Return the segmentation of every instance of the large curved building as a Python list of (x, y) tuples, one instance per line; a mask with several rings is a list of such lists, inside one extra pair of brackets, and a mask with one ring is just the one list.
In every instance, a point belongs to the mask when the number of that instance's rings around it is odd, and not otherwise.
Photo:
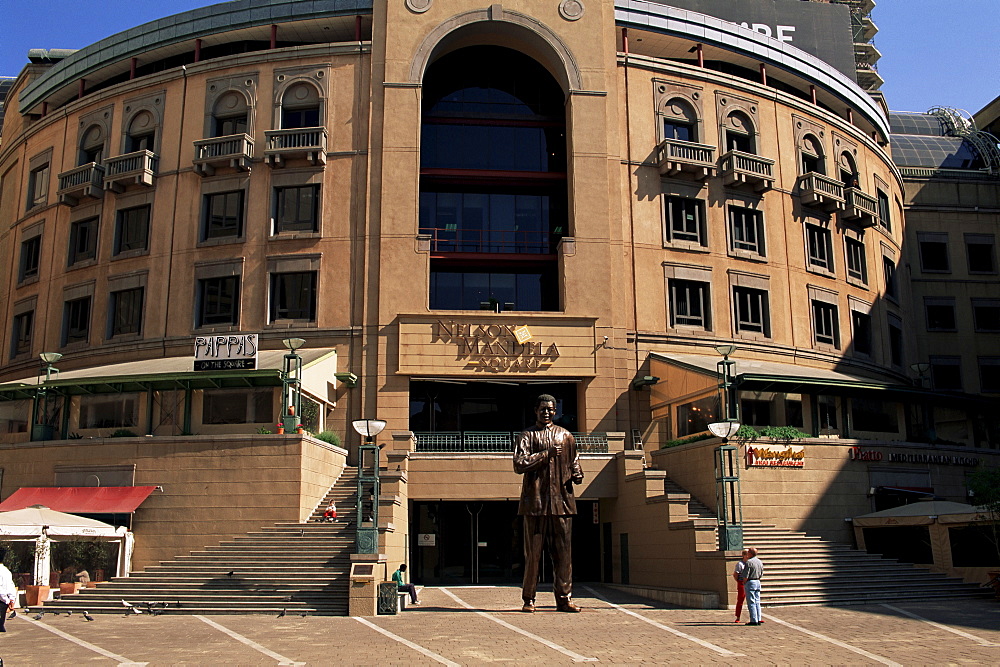
[[(578, 578), (726, 591), (726, 551), (698, 525), (667, 529), (662, 472), (714, 509), (716, 439), (706, 439), (708, 424), (734, 418), (752, 427), (792, 427), (806, 433), (807, 470), (744, 465), (742, 516), (849, 541), (844, 519), (873, 510), (869, 488), (912, 488), (964, 499), (964, 468), (927, 459), (926, 453), (997, 445), (989, 404), (962, 393), (923, 389), (906, 264), (903, 179), (889, 155), (890, 123), (854, 41), (873, 29), (841, 3), (801, 2), (529, 0), (482, 6), (460, 0), (239, 0), (164, 18), (68, 53), (37, 53), (10, 88), (0, 147), (0, 251), (9, 261), (0, 303), (0, 434), (5, 498), (18, 487), (84, 486), (89, 474), (107, 486), (160, 485), (133, 517), (140, 566), (273, 520), (304, 520), (358, 452), (351, 420), (374, 416), (387, 421), (379, 550), (414, 563), (414, 578), (425, 583), (518, 579), (513, 522), (520, 480), (509, 469), (510, 434), (531, 423), (530, 400), (542, 391), (557, 396), (561, 423), (579, 435), (587, 476), (577, 529)], [(307, 435), (270, 435), (291, 401), (308, 432), (336, 432), (350, 454)], [(915, 456), (905, 470), (853, 461), (862, 448)], [(928, 438), (935, 414), (968, 427)], [(302, 338), (300, 373), (281, 343)]]

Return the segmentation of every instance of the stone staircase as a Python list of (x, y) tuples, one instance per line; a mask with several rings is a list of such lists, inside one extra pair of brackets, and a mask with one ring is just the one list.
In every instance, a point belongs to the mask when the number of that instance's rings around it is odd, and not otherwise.
[[(354, 551), (357, 468), (347, 467), (306, 523), (279, 523), (149, 568), (45, 604), (45, 610), (86, 610), (92, 613), (125, 613), (124, 600), (143, 610), (169, 614), (277, 614), (284, 610), (287, 614), (346, 615), (348, 610), (350, 555)], [(321, 523), (322, 514), (332, 498), (336, 503), (339, 518), (333, 523)]]
[(765, 567), (761, 598), (762, 606), (769, 607), (788, 605), (856, 605), (908, 600), (925, 601), (931, 599), (988, 597), (991, 593), (978, 586), (894, 560), (883, 558), (814, 536), (753, 522), (744, 522), (744, 544), (758, 548)]

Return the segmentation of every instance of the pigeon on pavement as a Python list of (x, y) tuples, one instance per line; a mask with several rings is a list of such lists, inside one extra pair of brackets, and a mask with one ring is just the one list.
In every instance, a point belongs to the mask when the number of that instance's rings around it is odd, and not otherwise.
[(89, 611), (82, 611), (85, 620), (89, 622), (90, 621), (94, 621), (94, 618), (87, 612)]

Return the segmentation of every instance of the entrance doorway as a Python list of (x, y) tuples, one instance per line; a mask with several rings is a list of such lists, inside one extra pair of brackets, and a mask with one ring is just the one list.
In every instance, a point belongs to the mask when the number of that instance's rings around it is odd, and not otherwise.
[[(411, 547), (413, 580), (424, 585), (482, 585), (521, 584), (524, 572), (522, 519), (517, 513), (518, 501), (413, 501), (410, 520), (412, 540)], [(593, 521), (595, 501), (577, 500), (578, 511), (573, 528), (574, 581), (600, 581), (601, 575), (600, 526)], [(540, 570), (542, 583), (552, 583), (551, 559), (545, 553)]]

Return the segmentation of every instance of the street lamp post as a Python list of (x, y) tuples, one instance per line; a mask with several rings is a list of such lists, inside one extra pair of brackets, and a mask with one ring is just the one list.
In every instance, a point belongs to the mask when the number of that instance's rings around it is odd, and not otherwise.
[(34, 400), (31, 436), (31, 441), (38, 441), (51, 440), (54, 435), (54, 426), (49, 423), (50, 403), (51, 398), (47, 385), (54, 373), (58, 374), (59, 370), (52, 365), (62, 358), (63, 354), (54, 352), (44, 352), (39, 355), (44, 364), (45, 380), (36, 391)]
[(296, 351), (304, 345), (305, 340), (300, 338), (286, 338), (281, 342), (290, 351), (283, 356), (282, 377), (283, 388), (282, 407), (282, 422), (287, 433), (294, 433), (302, 418), (301, 406), (302, 357)]
[(716, 351), (723, 356), (723, 360), (717, 363), (717, 368), (720, 381), (719, 388), (722, 394), (722, 417), (726, 420), (738, 420), (738, 407), (734, 390), (735, 366), (735, 361), (730, 360), (729, 356), (733, 354), (737, 348), (734, 344), (723, 344), (715, 347)]
[(733, 437), (740, 428), (740, 423), (734, 420), (709, 424), (709, 430), (716, 436), (722, 438), (724, 444), (715, 449), (715, 470), (717, 486), (717, 515), (720, 549), (724, 551), (743, 549), (742, 507), (739, 476), (739, 459), (737, 446), (728, 444), (729, 439)]
[(378, 500), (380, 492), (379, 469), (379, 453), (381, 446), (375, 444), (375, 437), (385, 429), (386, 421), (377, 419), (362, 419), (351, 422), (355, 431), (365, 439), (359, 448), (356, 512), (357, 529), (356, 536), (356, 554), (378, 554)]

